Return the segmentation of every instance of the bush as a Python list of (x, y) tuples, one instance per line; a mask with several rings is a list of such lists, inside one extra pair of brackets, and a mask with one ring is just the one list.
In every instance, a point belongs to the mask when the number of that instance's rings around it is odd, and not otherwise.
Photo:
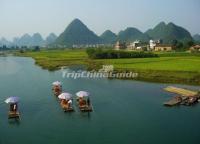
[(40, 47), (39, 46), (35, 46), (33, 50), (31, 51), (36, 52), (40, 51)]
[(94, 49), (87, 49), (87, 51), (86, 51), (89, 57), (89, 58), (96, 59), (111, 59), (126, 58), (143, 58), (154, 57), (158, 57), (158, 55), (151, 52), (144, 52), (122, 51), (110, 50)]

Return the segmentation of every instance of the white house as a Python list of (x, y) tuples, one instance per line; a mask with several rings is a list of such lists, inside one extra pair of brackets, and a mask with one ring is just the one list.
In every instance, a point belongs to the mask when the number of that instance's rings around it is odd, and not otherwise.
[(151, 50), (153, 50), (155, 48), (156, 44), (156, 42), (152, 40), (149, 41), (150, 49)]
[(138, 46), (139, 48), (140, 42), (139, 40), (135, 40), (135, 41), (131, 43), (126, 47), (130, 50), (133, 50), (137, 49)]

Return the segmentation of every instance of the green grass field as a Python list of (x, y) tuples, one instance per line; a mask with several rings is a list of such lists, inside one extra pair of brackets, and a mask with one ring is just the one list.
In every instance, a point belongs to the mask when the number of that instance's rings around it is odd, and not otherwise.
[(116, 67), (114, 68), (120, 69), (139, 70), (155, 70), (172, 71), (176, 71), (195, 72), (200, 72), (200, 57), (192, 56), (188, 57), (169, 57), (151, 58), (147, 58), (129, 59), (116, 59), (98, 60), (106, 64), (112, 64)]
[(46, 69), (53, 70), (60, 68), (61, 66), (78, 65), (82, 64), (87, 65), (90, 69), (95, 68), (99, 68), (103, 65), (114, 65), (115, 70), (120, 71), (129, 71), (138, 72), (140, 76), (136, 79), (142, 80), (162, 82), (180, 83), (189, 84), (196, 84), (200, 85), (200, 55), (183, 52), (163, 53), (156, 53), (160, 56), (157, 58), (141, 58), (119, 59), (108, 59), (94, 60), (89, 59), (85, 51), (86, 50), (54, 50), (46, 51), (44, 50), (39, 52), (25, 52), (19, 56), (24, 56), (33, 57), (36, 61), (36, 63)]
[(22, 56), (31, 57), (35, 59), (35, 63), (39, 65), (43, 68), (45, 69), (54, 70), (58, 69), (63, 66), (66, 66), (80, 64), (86, 64), (87, 58), (88, 60), (86, 52), (83, 50), (53, 50), (45, 51), (47, 50), (43, 50), (39, 52), (27, 52), (20, 54), (21, 53), (17, 53), (17, 55)]

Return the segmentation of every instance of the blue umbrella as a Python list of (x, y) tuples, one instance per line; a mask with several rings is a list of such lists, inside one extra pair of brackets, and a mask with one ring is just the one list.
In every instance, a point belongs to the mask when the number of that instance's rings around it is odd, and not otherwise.
[(5, 103), (17, 103), (19, 101), (19, 97), (13, 97), (15, 96), (11, 97), (10, 97), (5, 100)]

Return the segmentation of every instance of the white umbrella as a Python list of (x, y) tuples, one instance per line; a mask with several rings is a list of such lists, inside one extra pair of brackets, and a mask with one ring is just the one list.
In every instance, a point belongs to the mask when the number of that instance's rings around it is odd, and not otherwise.
[(72, 96), (70, 93), (65, 93), (67, 92), (61, 94), (57, 97), (60, 99), (63, 99), (70, 100)]
[(19, 97), (10, 97), (6, 99), (5, 102), (6, 103), (17, 103), (19, 101)]
[(56, 81), (51, 84), (55, 86), (60, 86), (61, 84), (61, 82), (57, 81)]
[(75, 94), (79, 97), (88, 97), (90, 94), (88, 92), (84, 91), (80, 91)]

